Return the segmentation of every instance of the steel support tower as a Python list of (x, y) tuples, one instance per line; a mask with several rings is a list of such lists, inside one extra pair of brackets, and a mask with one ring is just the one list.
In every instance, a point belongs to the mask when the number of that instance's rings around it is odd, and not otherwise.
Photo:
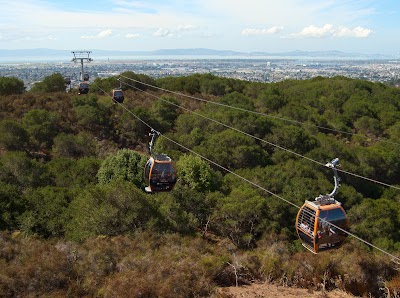
[(93, 61), (93, 59), (89, 57), (91, 53), (91, 51), (74, 51), (70, 52), (74, 55), (74, 57), (71, 61), (77, 63), (79, 60), (81, 64), (81, 71), (79, 80), (82, 81), (84, 81), (84, 66), (83, 68), (84, 62), (90, 63), (89, 62)]

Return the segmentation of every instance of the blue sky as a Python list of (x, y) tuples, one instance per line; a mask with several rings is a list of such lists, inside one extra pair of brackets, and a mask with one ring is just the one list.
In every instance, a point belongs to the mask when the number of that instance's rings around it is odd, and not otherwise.
[(184, 48), (207, 48), (219, 50), (231, 50), (247, 52), (261, 51), (266, 52), (282, 52), (298, 50), (310, 51), (334, 50), (372, 54), (400, 54), (400, 0), (394, 0), (267, 0), (136, 0), (104, 0), (68, 1), (28, 0), (16, 1), (0, 0), (0, 49), (45, 48), (71, 50), (83, 49), (126, 50), (150, 50)]

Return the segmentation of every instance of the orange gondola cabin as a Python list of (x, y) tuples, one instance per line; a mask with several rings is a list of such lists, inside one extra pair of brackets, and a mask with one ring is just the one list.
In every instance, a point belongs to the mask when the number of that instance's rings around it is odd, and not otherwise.
[(331, 194), (321, 195), (314, 200), (316, 201), (307, 201), (307, 199), (301, 208), (300, 208), (296, 218), (296, 227), (297, 233), (304, 247), (316, 254), (322, 251), (340, 247), (343, 243), (347, 236), (347, 232), (349, 225), (346, 213), (340, 203), (334, 199), (334, 196), (338, 191), (340, 179), (337, 174), (336, 166), (339, 160), (335, 158), (333, 161), (327, 164), (327, 166), (333, 168), (334, 172), (335, 187)]
[(298, 235), (302, 242), (303, 246), (314, 253), (317, 253), (324, 250), (340, 247), (347, 236), (347, 233), (342, 232), (348, 230), (348, 222), (346, 214), (340, 203), (332, 198), (327, 200), (311, 201), (306, 201), (298, 213), (296, 220), (296, 227)]
[(145, 192), (150, 193), (166, 191), (171, 191), (176, 183), (177, 177), (175, 169), (172, 160), (168, 155), (164, 154), (159, 154), (152, 152), (157, 138), (161, 133), (151, 128), (151, 133), (148, 135), (152, 137), (149, 146), (150, 157), (145, 166), (144, 171), (144, 180), (147, 186), (145, 188)]
[(144, 190), (148, 193), (159, 192), (164, 191), (168, 191), (172, 190), (177, 180), (176, 173), (174, 166), (170, 157), (164, 154), (157, 154), (150, 157), (145, 166), (144, 173), (144, 178), (147, 185)]

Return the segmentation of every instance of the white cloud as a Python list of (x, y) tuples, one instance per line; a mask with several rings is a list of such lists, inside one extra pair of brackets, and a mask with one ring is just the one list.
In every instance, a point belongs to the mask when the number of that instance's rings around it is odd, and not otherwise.
[(190, 32), (194, 31), (198, 29), (198, 27), (191, 25), (178, 25), (177, 27), (173, 29), (162, 28), (156, 29), (158, 30), (153, 33), (153, 36), (158, 37), (181, 37), (181, 33), (186, 32)]
[(319, 27), (312, 25), (306, 27), (300, 32), (296, 34), (295, 35), (299, 37), (309, 37), (320, 38), (329, 36), (333, 34), (334, 33), (333, 26), (330, 24), (326, 24), (322, 27)]
[(334, 36), (339, 37), (347, 37), (364, 38), (368, 37), (372, 32), (372, 30), (359, 26), (352, 29), (351, 29), (347, 27), (340, 27), (334, 32)]
[(103, 31), (98, 34), (97, 37), (101, 39), (102, 38), (104, 38), (110, 36), (112, 34), (112, 30), (108, 29), (108, 30)]
[(136, 34), (129, 33), (125, 35), (126, 38), (131, 39), (140, 37), (140, 34), (134, 33)]
[(246, 36), (257, 35), (269, 35), (276, 34), (282, 31), (284, 27), (280, 26), (274, 26), (270, 28), (257, 29), (251, 28), (247, 28), (242, 30), (241, 34)]
[(153, 36), (158, 37), (171, 37), (175, 35), (168, 29), (163, 28), (159, 28), (156, 32), (153, 33)]
[(110, 29), (102, 31), (99, 34), (90, 36), (81, 36), (82, 39), (103, 39), (110, 36), (112, 34), (112, 30)]
[(352, 29), (347, 27), (343, 26), (336, 28), (331, 24), (325, 24), (324, 26), (320, 27), (313, 25), (308, 26), (304, 28), (298, 33), (294, 33), (285, 37), (308, 38), (318, 38), (337, 37), (364, 38), (368, 37), (373, 31), (370, 29), (359, 26)]

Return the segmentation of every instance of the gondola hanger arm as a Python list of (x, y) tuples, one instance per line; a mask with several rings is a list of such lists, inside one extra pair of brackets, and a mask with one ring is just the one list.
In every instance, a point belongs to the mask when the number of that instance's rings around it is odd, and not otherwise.
[(149, 150), (151, 156), (153, 154), (153, 150), (156, 140), (159, 136), (161, 133), (152, 128), (150, 133), (149, 134), (152, 138), (150, 142), (149, 143)]

